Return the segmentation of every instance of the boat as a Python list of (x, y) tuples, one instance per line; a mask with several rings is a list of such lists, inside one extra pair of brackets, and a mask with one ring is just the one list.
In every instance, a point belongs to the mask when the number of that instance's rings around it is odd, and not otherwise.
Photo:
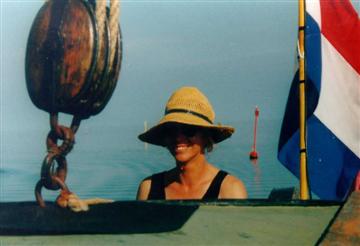
[(47, 202), (45, 208), (40, 208), (36, 202), (14, 202), (0, 203), (0, 242), (4, 245), (111, 245), (119, 244), (132, 245), (144, 244), (149, 245), (182, 245), (186, 244), (195, 245), (277, 245), (355, 245), (360, 243), (360, 191), (353, 192), (345, 202), (310, 200), (306, 201), (285, 199), (278, 194), (289, 194), (287, 190), (277, 191), (278, 195), (268, 199), (259, 199), (204, 201), (189, 200), (183, 201), (119, 201), (114, 203), (93, 205), (89, 211), (77, 213), (68, 209), (64, 209), (51, 202)]

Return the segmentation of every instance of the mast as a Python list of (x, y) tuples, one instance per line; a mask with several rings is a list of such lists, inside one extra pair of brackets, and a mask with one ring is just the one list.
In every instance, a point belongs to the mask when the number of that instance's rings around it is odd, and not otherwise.
[(299, 62), (299, 114), (300, 147), (300, 200), (309, 200), (309, 191), (307, 173), (307, 167), (306, 132), (306, 111), (305, 82), (306, 78), (305, 65), (305, 0), (299, 0), (299, 32), (298, 36)]

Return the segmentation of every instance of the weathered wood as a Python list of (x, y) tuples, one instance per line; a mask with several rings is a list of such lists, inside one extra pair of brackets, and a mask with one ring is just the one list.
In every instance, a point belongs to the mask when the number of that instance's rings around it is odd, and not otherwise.
[(122, 56), (122, 43), (119, 26), (114, 61), (110, 62), (110, 37), (108, 25), (108, 21), (105, 21), (103, 36), (99, 37), (99, 32), (93, 4), (82, 0), (66, 0), (58, 1), (52, 0), (46, 2), (38, 13), (31, 28), (27, 46), (25, 66), (27, 87), (31, 99), (37, 107), (48, 112), (62, 112), (75, 115), (79, 118), (87, 118), (92, 115), (98, 114), (107, 104), (116, 86), (120, 71)]
[(324, 239), (321, 243), (321, 245), (360, 245), (360, 190), (352, 193), (337, 216), (325, 235)]
[(40, 10), (35, 19), (30, 32), (27, 49), (25, 65), (26, 65), (26, 81), (29, 94), (34, 104), (41, 109), (50, 112), (55, 112), (60, 111), (68, 113), (72, 113), (68, 105), (76, 100), (90, 85), (90, 81), (96, 61), (97, 51), (95, 21), (89, 7), (85, 2), (77, 0), (63, 0), (61, 1), (47, 1)]

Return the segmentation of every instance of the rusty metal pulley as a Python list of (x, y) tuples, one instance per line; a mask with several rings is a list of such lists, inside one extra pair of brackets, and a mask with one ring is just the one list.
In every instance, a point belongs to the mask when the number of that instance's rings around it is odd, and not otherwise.
[[(48, 153), (42, 164), (40, 179), (37, 183), (35, 189), (35, 196), (40, 206), (44, 207), (45, 203), (41, 194), (42, 187), (52, 190), (62, 189), (61, 195), (71, 193), (66, 184), (67, 166), (66, 156), (71, 150), (75, 142), (75, 134), (80, 124), (81, 120), (97, 114), (106, 106), (116, 86), (121, 67), (122, 55), (122, 44), (120, 27), (116, 21), (110, 30), (108, 21), (117, 19), (109, 17), (109, 12), (103, 11), (104, 22), (100, 24), (95, 13), (97, 7), (95, 0), (51, 0), (45, 2), (37, 14), (31, 28), (26, 51), (25, 65), (26, 81), (28, 92), (33, 103), (39, 108), (50, 113), (50, 125), (51, 129), (47, 137), (47, 145)], [(58, 124), (58, 112), (74, 115), (73, 122), (69, 128)], [(58, 145), (58, 140), (63, 140), (62, 144)]]
[[(114, 60), (110, 62), (109, 49), (110, 37), (109, 33), (108, 20), (105, 20), (105, 33), (100, 37), (96, 18), (94, 12), (94, 5), (86, 1), (80, 0), (52, 0), (46, 2), (39, 11), (32, 25), (27, 45), (25, 67), (27, 88), (32, 102), (39, 108), (48, 112), (61, 112), (76, 115), (82, 118), (87, 118), (92, 115), (98, 114), (107, 104), (115, 88), (120, 72), (122, 56), (122, 44), (119, 26)], [(100, 38), (103, 45), (99, 45)]]

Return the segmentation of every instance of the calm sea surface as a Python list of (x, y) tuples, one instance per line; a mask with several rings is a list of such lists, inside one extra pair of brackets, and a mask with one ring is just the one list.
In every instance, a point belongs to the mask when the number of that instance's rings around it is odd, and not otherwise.
[[(172, 168), (174, 163), (169, 153), (163, 148), (150, 146), (146, 149), (143, 143), (137, 140), (137, 135), (143, 131), (143, 121), (153, 116), (159, 105), (163, 106), (171, 92), (183, 85), (197, 86), (209, 97), (222, 119), (245, 119), (249, 121), (223, 122), (233, 125), (237, 130), (232, 138), (218, 145), (208, 157), (210, 162), (242, 179), (247, 187), (250, 198), (265, 198), (273, 188), (298, 186), (298, 180), (279, 163), (276, 157), (281, 122), (291, 81), (295, 70), (295, 51), (297, 35), (297, 1), (125, 1), (121, 7), (121, 23), (123, 38), (124, 57), (121, 74), (121, 89), (115, 90), (112, 100), (101, 115), (83, 122), (77, 134), (74, 149), (68, 156), (68, 172), (67, 183), (70, 189), (83, 198), (100, 197), (118, 200), (130, 200), (135, 198), (138, 184), (143, 178), (155, 172)], [(47, 115), (38, 111), (32, 104), (26, 92), (24, 66), (27, 40), (31, 24), (44, 1), (0, 1), (3, 8), (1, 19), (1, 62), (0, 125), (0, 201), (15, 201), (34, 200), (34, 186), (39, 179), (41, 165), (46, 153), (45, 140), (48, 132)], [(258, 136), (258, 150), (260, 157), (256, 164), (247, 158), (253, 141), (252, 111), (254, 104), (261, 108)], [(53, 200), (59, 191), (42, 191), (46, 200)], [(359, 13), (360, 1), (352, 0), (353, 5)], [(109, 121), (117, 121), (109, 125), (105, 118)], [(251, 116), (244, 115), (251, 110)], [(149, 122), (150, 127), (156, 122)]]
[[(247, 187), (250, 198), (265, 198), (273, 188), (297, 186), (298, 182), (277, 160), (277, 146), (282, 115), (294, 71), (294, 55), (297, 33), (296, 4), (290, 1), (275, 4), (270, 1), (193, 1), (153, 1), (125, 1), (121, 17), (124, 55), (119, 88), (114, 93), (112, 100), (102, 114), (82, 122), (76, 137), (76, 143), (73, 150), (68, 156), (68, 176), (66, 181), (70, 189), (82, 198), (100, 197), (121, 200), (135, 199), (137, 187), (140, 181), (151, 174), (174, 166), (174, 162), (166, 149), (150, 145), (146, 150), (144, 143), (137, 140), (137, 135), (143, 131), (143, 121), (155, 115), (156, 110), (163, 106), (171, 92), (183, 85), (197, 86), (209, 97), (223, 122), (234, 126), (237, 130), (232, 138), (218, 145), (208, 157), (210, 162), (242, 179)], [(32, 21), (44, 1), (4, 1), (1, 55), (4, 61), (1, 78), (0, 167), (0, 201), (15, 201), (34, 200), (34, 187), (40, 176), (41, 164), (46, 154), (45, 139), (49, 130), (47, 115), (36, 109), (29, 99), (25, 84), (24, 63), (27, 40)], [(257, 104), (261, 110), (258, 135), (258, 150), (260, 157), (257, 163), (250, 162), (248, 155), (252, 147), (253, 117), (253, 108)], [(46, 200), (53, 200), (59, 191), (42, 191)], [(224, 119), (245, 119), (249, 121), (228, 122)], [(149, 122), (149, 127), (156, 122)], [(245, 112), (251, 112), (247, 117)]]
[[(143, 131), (143, 124), (130, 126), (94, 128), (90, 129), (85, 122), (81, 127), (76, 137), (76, 143), (72, 152), (67, 156), (68, 164), (68, 176), (66, 181), (70, 189), (82, 198), (102, 197), (117, 200), (130, 200), (135, 199), (138, 184), (145, 177), (155, 172), (172, 168), (174, 163), (167, 150), (156, 146), (146, 146), (136, 138), (137, 134)], [(273, 188), (297, 186), (298, 180), (291, 174), (277, 161), (276, 154), (279, 127), (278, 122), (260, 120), (258, 134), (258, 150), (260, 157), (257, 162), (250, 161), (248, 156), (252, 143), (252, 122), (233, 123), (237, 130), (233, 137), (216, 146), (213, 152), (207, 154), (210, 162), (242, 179), (246, 186), (249, 194), (249, 198), (266, 198)], [(41, 163), (46, 154), (44, 143), (48, 129), (39, 129), (35, 131), (25, 131), (17, 130), (3, 132), (2, 141), (2, 151), (0, 175), (1, 188), (0, 201), (21, 201), (34, 200), (34, 186), (39, 179)], [(47, 200), (53, 200), (59, 192), (43, 190), (43, 197)]]

